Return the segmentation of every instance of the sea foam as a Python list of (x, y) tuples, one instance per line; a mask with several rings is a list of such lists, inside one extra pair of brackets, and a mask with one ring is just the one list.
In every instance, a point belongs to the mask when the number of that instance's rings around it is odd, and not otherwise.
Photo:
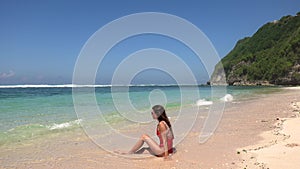
[(226, 94), (224, 97), (220, 98), (220, 100), (225, 102), (229, 102), (233, 101), (233, 96), (230, 94)]
[(0, 85), (0, 88), (72, 88), (89, 87), (111, 87), (111, 85), (84, 85), (70, 84), (54, 85), (49, 85), (45, 84), (43, 85)]
[(167, 87), (178, 86), (175, 84), (133, 84), (125, 85), (117, 84), (119, 85), (114, 84), (102, 85), (96, 84), (88, 85), (70, 84), (53, 85), (45, 84), (34, 85), (30, 84), (25, 84), (27, 85), (0, 85), (0, 88), (93, 88), (110, 87), (149, 87)]
[(82, 119), (78, 119), (78, 120), (67, 122), (59, 124), (54, 123), (54, 124), (46, 127), (51, 130), (61, 129), (68, 128), (75, 125), (79, 125), (81, 123)]
[(198, 106), (204, 106), (211, 105), (214, 103), (212, 101), (208, 101), (204, 99), (201, 99), (197, 101), (196, 104)]

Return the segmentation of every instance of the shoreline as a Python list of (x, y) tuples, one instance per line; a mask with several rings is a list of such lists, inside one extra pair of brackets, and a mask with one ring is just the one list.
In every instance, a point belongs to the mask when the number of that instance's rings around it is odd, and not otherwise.
[[(20, 143), (13, 147), (9, 147), (0, 150), (0, 160), (1, 164), (0, 168), (110, 168), (114, 169), (121, 168), (130, 168), (134, 169), (145, 168), (193, 168), (201, 168), (205, 169), (216, 168), (228, 169), (245, 167), (249, 168), (251, 162), (243, 155), (251, 153), (244, 153), (242, 150), (251, 145), (255, 145), (265, 140), (259, 133), (269, 132), (274, 130), (274, 124), (278, 122), (277, 118), (281, 120), (290, 117), (294, 114), (290, 106), (292, 100), (300, 101), (300, 95), (293, 90), (284, 89), (274, 93), (266, 94), (258, 98), (235, 102), (235, 101), (227, 103), (224, 112), (223, 116), (217, 129), (210, 139), (203, 144), (199, 144), (199, 137), (201, 124), (206, 114), (198, 116), (199, 123), (195, 125), (185, 138), (176, 146), (177, 152), (171, 156), (171, 160), (165, 162), (162, 158), (152, 157), (135, 159), (122, 157), (107, 152), (94, 143), (80, 128), (74, 132), (70, 132), (66, 131), (63, 135), (58, 136), (54, 134), (46, 140), (37, 140), (38, 144)], [(134, 130), (137, 136), (143, 134), (144, 130), (138, 131)], [(186, 107), (183, 111), (187, 113), (192, 109)], [(152, 133), (147, 134), (154, 134), (154, 128), (149, 129)], [(295, 144), (291, 144), (294, 149), (300, 146), (295, 146)]]

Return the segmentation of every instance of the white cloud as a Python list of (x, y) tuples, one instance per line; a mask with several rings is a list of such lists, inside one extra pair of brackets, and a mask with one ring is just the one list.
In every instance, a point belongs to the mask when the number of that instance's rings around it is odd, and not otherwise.
[(14, 71), (10, 70), (9, 72), (0, 73), (0, 79), (5, 79), (11, 77), (15, 75)]

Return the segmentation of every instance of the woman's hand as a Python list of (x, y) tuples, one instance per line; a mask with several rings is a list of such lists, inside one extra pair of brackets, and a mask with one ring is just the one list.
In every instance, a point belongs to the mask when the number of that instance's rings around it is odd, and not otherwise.
[(173, 159), (169, 156), (164, 156), (164, 161), (171, 161)]

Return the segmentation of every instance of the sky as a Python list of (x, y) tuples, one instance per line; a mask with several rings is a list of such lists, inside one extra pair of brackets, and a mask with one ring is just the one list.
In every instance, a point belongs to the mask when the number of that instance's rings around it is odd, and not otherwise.
[[(112, 0), (108, 1), (52, 0), (29, 0), (25, 1), (7, 0), (0, 0), (0, 85), (9, 84), (68, 84), (72, 83), (74, 68), (79, 55), (89, 38), (98, 30), (109, 23), (119, 18), (132, 14), (146, 12), (156, 12), (165, 13), (177, 16), (186, 20), (194, 25), (204, 33), (214, 47), (221, 59), (232, 50), (238, 40), (252, 35), (265, 23), (279, 20), (282, 16), (293, 15), (300, 11), (300, 1), (294, 0), (232, 0), (222, 1), (212, 0), (208, 1), (148, 0)], [(183, 60), (195, 75), (198, 83), (204, 83), (209, 80), (209, 75), (195, 54), (184, 44), (168, 37), (151, 34), (131, 37), (122, 41), (114, 46), (99, 65), (95, 80), (96, 84), (110, 84), (113, 76), (117, 68), (127, 57), (140, 50), (151, 48), (157, 48), (172, 52)], [(132, 79), (132, 83), (173, 83), (177, 81), (174, 76), (162, 71), (150, 69), (138, 72)], [(172, 67), (173, 62), (171, 60), (168, 66)], [(127, 74), (126, 70), (121, 73)]]

